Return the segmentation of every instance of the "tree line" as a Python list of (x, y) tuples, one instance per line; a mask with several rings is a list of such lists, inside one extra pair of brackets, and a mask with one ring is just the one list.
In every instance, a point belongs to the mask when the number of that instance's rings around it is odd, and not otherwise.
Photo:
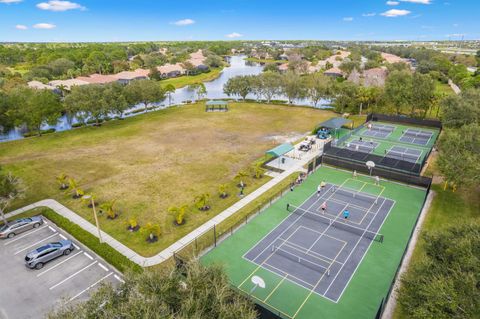
[(5, 132), (14, 127), (24, 127), (29, 131), (41, 135), (41, 128), (44, 123), (55, 125), (60, 117), (65, 114), (70, 121), (75, 117), (80, 124), (86, 124), (89, 120), (98, 125), (103, 120), (113, 116), (122, 117), (127, 109), (134, 105), (143, 104), (146, 110), (151, 103), (161, 102), (176, 89), (172, 85), (162, 86), (159, 82), (152, 80), (136, 80), (126, 86), (116, 83), (97, 85), (74, 86), (68, 94), (63, 98), (59, 95), (49, 90), (39, 90), (21, 86), (16, 87), (6, 93), (0, 91), (0, 130)]
[(264, 100), (269, 104), (275, 96), (285, 96), (291, 104), (294, 100), (307, 98), (311, 100), (316, 107), (322, 99), (331, 100), (337, 112), (361, 113), (366, 110), (381, 113), (409, 114), (410, 116), (424, 118), (442, 98), (435, 93), (435, 83), (430, 75), (401, 69), (392, 71), (386, 80), (385, 87), (367, 87), (355, 84), (351, 82), (332, 78), (319, 73), (301, 75), (291, 72), (281, 74), (277, 72), (268, 71), (256, 76), (239, 76), (228, 80), (223, 89), (225, 94), (245, 100), (250, 93), (258, 100)]

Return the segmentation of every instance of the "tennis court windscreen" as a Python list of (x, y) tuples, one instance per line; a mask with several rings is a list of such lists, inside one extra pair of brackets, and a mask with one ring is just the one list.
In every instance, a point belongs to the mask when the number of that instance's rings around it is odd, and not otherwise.
[(342, 230), (382, 243), (384, 239), (383, 235), (376, 232), (371, 231), (356, 226), (350, 225), (340, 219), (331, 219), (319, 213), (312, 212), (296, 206), (287, 203), (287, 210), (290, 212), (301, 216), (324, 224)]

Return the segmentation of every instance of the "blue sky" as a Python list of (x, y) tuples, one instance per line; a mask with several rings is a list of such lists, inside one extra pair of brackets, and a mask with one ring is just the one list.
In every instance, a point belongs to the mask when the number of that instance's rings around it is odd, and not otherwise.
[(167, 40), (294, 39), (343, 40), (446, 40), (449, 36), (458, 40), (463, 34), (466, 39), (480, 39), (480, 23), (477, 16), (480, 11), (480, 1), (476, 0), (321, 0), (314, 1), (296, 0), (194, 0), (75, 0), (69, 1), (53, 0), (0, 0), (0, 41), (126, 41)]

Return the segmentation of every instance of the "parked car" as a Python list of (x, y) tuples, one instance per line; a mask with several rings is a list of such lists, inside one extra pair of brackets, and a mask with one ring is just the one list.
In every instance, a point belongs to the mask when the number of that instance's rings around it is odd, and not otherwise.
[(41, 216), (32, 216), (34, 217), (18, 219), (14, 221), (1, 226), (0, 231), (0, 238), (11, 238), (20, 233), (24, 232), (33, 228), (36, 228), (43, 224), (43, 220)]
[(70, 252), (74, 250), (74, 246), (71, 240), (63, 240), (62, 241), (50, 243), (46, 245), (40, 247), (28, 253), (25, 258), (25, 263), (28, 268), (34, 269), (40, 269), (48, 262), (61, 256), (70, 254)]

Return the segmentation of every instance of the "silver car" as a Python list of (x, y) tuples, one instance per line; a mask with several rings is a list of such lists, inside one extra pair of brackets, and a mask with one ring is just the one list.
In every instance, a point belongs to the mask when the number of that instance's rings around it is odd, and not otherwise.
[(71, 240), (63, 240), (62, 241), (50, 243), (46, 245), (40, 247), (28, 253), (25, 258), (25, 263), (28, 268), (34, 269), (40, 269), (48, 262), (60, 256), (68, 255), (74, 250), (74, 246)]
[(18, 219), (12, 222), (10, 222), (0, 227), (0, 238), (11, 238), (20, 233), (24, 232), (33, 228), (36, 228), (43, 224), (43, 220), (41, 216), (32, 216), (34, 217)]

